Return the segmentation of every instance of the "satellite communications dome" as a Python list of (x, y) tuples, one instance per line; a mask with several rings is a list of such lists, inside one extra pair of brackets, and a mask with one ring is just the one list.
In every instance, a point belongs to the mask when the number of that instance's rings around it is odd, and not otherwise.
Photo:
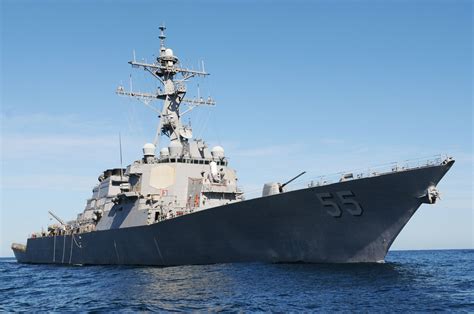
[(211, 150), (211, 154), (213, 158), (219, 158), (219, 159), (224, 157), (224, 151), (223, 147), (219, 146), (214, 146)]
[(165, 52), (165, 56), (169, 56), (170, 57), (174, 56), (173, 54), (173, 50), (169, 48), (166, 48)]
[(181, 155), (183, 146), (182, 145), (180, 142), (176, 141), (172, 141), (169, 146), (169, 155), (172, 157), (178, 157)]
[(160, 156), (163, 157), (168, 157), (169, 155), (169, 149), (167, 147), (163, 147), (160, 151)]
[(155, 148), (156, 148), (154, 144), (150, 143), (146, 143), (143, 147), (143, 154), (145, 157), (150, 156), (154, 156), (155, 154)]

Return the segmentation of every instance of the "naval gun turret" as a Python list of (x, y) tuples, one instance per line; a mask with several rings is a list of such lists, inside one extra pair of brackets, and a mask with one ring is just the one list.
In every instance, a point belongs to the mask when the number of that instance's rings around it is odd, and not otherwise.
[(284, 191), (284, 187), (286, 186), (298, 178), (306, 173), (306, 171), (301, 172), (301, 173), (282, 184), (277, 182), (273, 182), (264, 184), (263, 190), (262, 192), (262, 196), (268, 196), (276, 194), (283, 193)]

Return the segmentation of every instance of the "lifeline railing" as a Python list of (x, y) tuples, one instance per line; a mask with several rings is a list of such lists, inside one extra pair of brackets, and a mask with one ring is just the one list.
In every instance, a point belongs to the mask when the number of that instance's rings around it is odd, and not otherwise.
[[(318, 176), (311, 180), (302, 182), (302, 181), (289, 184), (289, 188), (284, 190), (286, 192), (311, 187), (323, 186), (335, 183), (357, 179), (368, 178), (391, 173), (398, 172), (432, 166), (440, 165), (445, 160), (449, 158), (447, 155), (438, 154), (433, 156), (410, 159), (399, 162), (393, 162), (365, 168), (361, 168), (350, 171), (345, 171), (324, 175)], [(256, 189), (248, 191), (244, 191), (245, 200), (256, 198), (261, 196), (263, 185), (261, 189)]]

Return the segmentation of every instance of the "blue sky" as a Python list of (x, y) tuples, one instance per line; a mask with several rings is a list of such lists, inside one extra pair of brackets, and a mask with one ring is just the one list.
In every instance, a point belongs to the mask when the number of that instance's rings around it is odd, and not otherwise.
[[(167, 43), (186, 66), (197, 68), (202, 58), (211, 76), (200, 82), (201, 95), (211, 95), (219, 102), (216, 108), (197, 108), (191, 116), (195, 134), (224, 147), (244, 189), (248, 191), (259, 190), (265, 181), (280, 181), (304, 170), (308, 171), (305, 181), (320, 175), (445, 152), (456, 157), (457, 163), (439, 186), (443, 200), (434, 206), (423, 205), (393, 245), (394, 249), (462, 248), (473, 247), (472, 60), (472, 5), (470, 1), (229, 1), (169, 1), (5, 1), (1, 3), (1, 175), (0, 256), (10, 255), (10, 242), (23, 242), (28, 234), (50, 223), (47, 211), (52, 210), (67, 220), (82, 210), (99, 173), (104, 169), (119, 165), (118, 132), (122, 134), (126, 164), (140, 157), (142, 144), (152, 140), (157, 121), (154, 113), (139, 103), (116, 96), (114, 92), (119, 83), (127, 86), (131, 73), (135, 90), (150, 90), (157, 86), (143, 71), (132, 70), (127, 63), (135, 50), (138, 59), (152, 60), (159, 48), (158, 27), (164, 21), (167, 27)], [(196, 83), (188, 86), (189, 95), (196, 94)]]

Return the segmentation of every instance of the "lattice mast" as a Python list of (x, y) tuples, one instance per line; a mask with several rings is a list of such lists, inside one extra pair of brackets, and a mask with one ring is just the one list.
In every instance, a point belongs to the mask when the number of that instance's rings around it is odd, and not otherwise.
[[(202, 69), (197, 71), (181, 67), (179, 60), (173, 53), (173, 50), (165, 47), (165, 33), (166, 27), (163, 25), (159, 27), (160, 31), (160, 52), (154, 63), (150, 64), (134, 60), (129, 62), (134, 68), (142, 68), (149, 73), (162, 84), (154, 93), (146, 93), (130, 91), (125, 91), (122, 85), (117, 88), (117, 94), (136, 98), (148, 105), (153, 101), (158, 100), (163, 100), (163, 106), (159, 118), (159, 124), (154, 142), (154, 146), (158, 147), (160, 135), (165, 135), (170, 138), (170, 142), (178, 142), (184, 146), (192, 136), (192, 131), (191, 127), (183, 124), (181, 120), (182, 115), (188, 112), (198, 105), (207, 105), (214, 106), (216, 102), (210, 97), (203, 99), (202, 97), (189, 99), (184, 98), (186, 94), (186, 86), (185, 82), (196, 76), (204, 77), (210, 74), (205, 71), (202, 63)], [(187, 110), (180, 114), (180, 107), (182, 103), (188, 105)]]

